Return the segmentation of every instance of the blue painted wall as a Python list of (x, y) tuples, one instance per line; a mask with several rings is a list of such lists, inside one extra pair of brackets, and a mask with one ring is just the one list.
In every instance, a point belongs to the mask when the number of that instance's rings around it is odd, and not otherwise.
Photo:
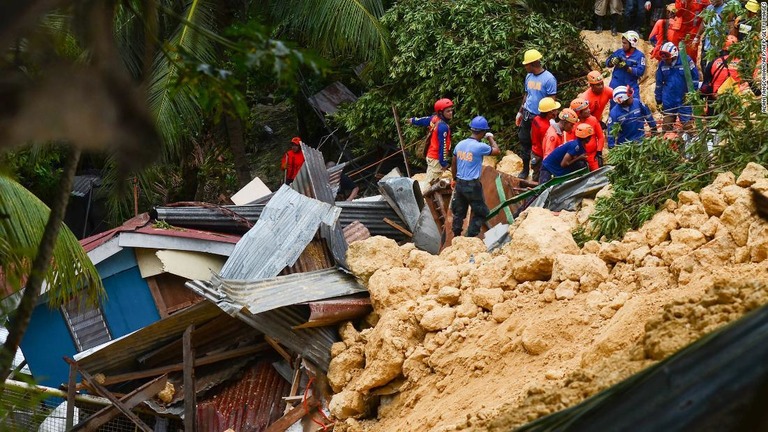
[(159, 320), (160, 316), (145, 280), (141, 278), (138, 266), (122, 271), (102, 281), (108, 296), (103, 305), (104, 314), (113, 338), (117, 338), (142, 328)]
[(67, 326), (59, 309), (50, 309), (47, 304), (40, 304), (34, 310), (28, 328), (20, 345), (30, 368), (37, 383), (52, 387), (57, 387), (62, 383), (67, 383), (69, 367), (63, 360), (63, 356), (72, 357), (77, 351)]

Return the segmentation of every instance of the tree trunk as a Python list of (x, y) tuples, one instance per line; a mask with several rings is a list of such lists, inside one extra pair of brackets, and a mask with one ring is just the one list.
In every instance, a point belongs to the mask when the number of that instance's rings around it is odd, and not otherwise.
[(43, 233), (37, 253), (33, 261), (31, 271), (25, 287), (22, 299), (11, 320), (7, 339), (0, 352), (0, 389), (2, 389), (5, 381), (11, 370), (13, 360), (21, 340), (27, 329), (34, 308), (38, 299), (45, 276), (50, 266), (55, 244), (63, 222), (64, 213), (71, 194), (73, 181), (81, 152), (80, 147), (72, 146), (71, 151), (65, 163), (58, 193), (54, 198), (48, 220)]
[(248, 184), (252, 180), (250, 172), (250, 168), (247, 157), (244, 133), (242, 120), (233, 116), (227, 115), (225, 118), (225, 126), (229, 141), (230, 148), (233, 155), (235, 168), (239, 187), (242, 188)]

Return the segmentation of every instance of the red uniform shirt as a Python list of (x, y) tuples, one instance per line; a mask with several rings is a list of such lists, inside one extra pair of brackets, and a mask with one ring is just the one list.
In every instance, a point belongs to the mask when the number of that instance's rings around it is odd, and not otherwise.
[(681, 27), (680, 31), (682, 35), (689, 34), (695, 36), (698, 31), (701, 24), (701, 20), (697, 15), (710, 4), (709, 0), (676, 0), (675, 4), (677, 11), (676, 16), (681, 18)]
[(547, 131), (550, 126), (550, 121), (539, 115), (536, 115), (532, 121), (531, 130), (532, 148), (531, 150), (533, 154), (541, 158), (543, 155), (543, 141)]
[[(656, 43), (651, 53), (651, 57), (657, 60), (661, 60), (660, 52), (661, 46), (666, 42), (673, 42), (677, 47), (685, 35), (682, 31), (681, 22), (681, 18), (677, 17), (670, 19), (661, 19), (656, 22), (649, 36), (649, 40), (655, 37), (656, 39)], [(666, 25), (666, 34), (664, 34), (664, 28)]]
[(606, 106), (612, 98), (613, 94), (613, 89), (605, 85), (602, 94), (595, 94), (590, 86), (586, 91), (579, 95), (579, 97), (588, 101), (591, 114), (599, 120), (602, 120), (604, 111)]
[[(595, 133), (594, 134), (584, 147), (587, 157), (586, 161), (591, 172), (599, 168), (599, 165), (596, 158), (596, 153), (603, 150), (605, 143), (605, 136), (601, 127), (597, 119), (592, 115), (584, 120), (577, 123), (576, 125), (583, 123), (589, 124), (593, 129)], [(576, 139), (575, 128), (569, 132), (565, 132), (564, 137), (566, 142)]]
[(563, 131), (560, 129), (559, 124), (555, 124), (550, 126), (545, 135), (542, 146), (543, 148), (543, 152), (542, 157), (545, 158), (553, 151), (558, 147), (566, 142)]
[(302, 151), (295, 152), (292, 149), (287, 151), (284, 155), (282, 159), (281, 168), (286, 171), (286, 180), (290, 181), (294, 180), (303, 164), (305, 160), (304, 156)]

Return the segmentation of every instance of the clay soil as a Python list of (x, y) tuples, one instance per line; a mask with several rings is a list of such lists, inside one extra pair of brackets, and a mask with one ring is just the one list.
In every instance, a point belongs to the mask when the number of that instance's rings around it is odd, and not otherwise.
[(768, 169), (751, 163), (739, 177), (727, 172), (699, 193), (683, 192), (638, 231), (629, 232), (621, 241), (588, 243), (579, 248), (570, 234), (583, 215), (566, 212), (555, 214), (544, 209), (528, 209), (510, 228), (512, 242), (489, 254), (479, 239), (459, 238), (437, 257), (379, 236), (350, 245), (349, 267), (368, 286), (375, 311), (364, 322), (346, 323), (339, 328), (344, 341), (334, 345), (328, 378), (335, 392), (329, 407), (338, 422), (335, 431), (506, 431), (574, 404), (665, 358), (704, 335), (766, 303), (768, 272), (768, 223), (756, 217), (750, 189), (768, 191)]

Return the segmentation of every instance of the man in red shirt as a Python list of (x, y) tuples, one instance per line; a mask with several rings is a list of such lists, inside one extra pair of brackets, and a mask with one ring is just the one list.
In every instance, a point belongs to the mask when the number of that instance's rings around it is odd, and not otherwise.
[(290, 185), (296, 177), (305, 161), (301, 146), (302, 142), (300, 137), (294, 137), (291, 141), (291, 149), (284, 154), (281, 164), (281, 168), (285, 173), (285, 184)]
[[(585, 146), (587, 158), (586, 160), (590, 170), (593, 171), (602, 166), (602, 152), (605, 142), (605, 135), (597, 119), (590, 113), (589, 104), (587, 100), (580, 98), (576, 98), (571, 102), (570, 106), (577, 114), (579, 119), (576, 126), (583, 123), (591, 126), (594, 132), (590, 139)], [(566, 142), (576, 138), (572, 133), (566, 133)]]
[(677, 16), (677, 9), (673, 3), (667, 6), (667, 18), (658, 20), (655, 24), (649, 36), (649, 41), (655, 45), (650, 55), (653, 59), (661, 60), (660, 50), (662, 45), (667, 42), (673, 42), (677, 47), (685, 35), (682, 31), (682, 27), (681, 18)]
[(564, 108), (558, 116), (559, 121), (551, 125), (544, 137), (543, 146), (543, 158), (545, 158), (551, 154), (556, 148), (565, 143), (565, 133), (572, 131), (578, 121), (578, 115), (571, 108)]
[(680, 32), (681, 36), (685, 41), (686, 47), (686, 51), (689, 57), (693, 59), (694, 63), (698, 63), (698, 40), (696, 37), (701, 26), (701, 19), (698, 15), (710, 4), (710, 0), (675, 0), (675, 6), (677, 10), (676, 14), (680, 19)]
[(590, 87), (577, 97), (588, 101), (590, 113), (598, 119), (603, 129), (605, 129), (605, 125), (602, 121), (605, 106), (612, 100), (613, 92), (612, 88), (605, 86), (602, 74), (598, 71), (591, 71), (587, 76), (587, 81)]
[(534, 117), (531, 126), (532, 155), (531, 162), (531, 167), (533, 171), (532, 180), (538, 182), (539, 174), (543, 157), (543, 148), (542, 146), (545, 134), (550, 127), (551, 123), (557, 116), (561, 104), (551, 97), (545, 97), (540, 100), (538, 106), (539, 110), (539, 114)]

